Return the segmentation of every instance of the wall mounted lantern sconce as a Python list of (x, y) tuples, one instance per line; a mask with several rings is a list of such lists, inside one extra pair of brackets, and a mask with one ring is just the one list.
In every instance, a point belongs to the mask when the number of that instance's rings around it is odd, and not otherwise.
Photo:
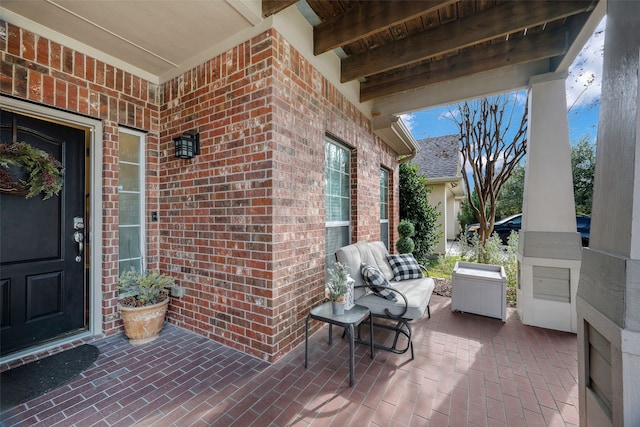
[(200, 155), (200, 148), (199, 133), (188, 134), (186, 133), (173, 139), (175, 147), (175, 157), (185, 159), (191, 159), (196, 155)]

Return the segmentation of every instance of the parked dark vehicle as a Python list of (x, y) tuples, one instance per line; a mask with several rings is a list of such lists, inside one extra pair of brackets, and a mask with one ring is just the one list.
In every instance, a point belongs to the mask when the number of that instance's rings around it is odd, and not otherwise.
[[(518, 231), (521, 229), (522, 221), (522, 214), (516, 214), (502, 219), (495, 222), (494, 227), (494, 232), (498, 234), (503, 244), (507, 245), (508, 238), (512, 231)], [(582, 246), (589, 246), (590, 228), (590, 217), (585, 215), (577, 215), (576, 217), (577, 231), (581, 234)], [(472, 239), (479, 227), (477, 223), (469, 226), (466, 234), (468, 240)]]
[(590, 229), (590, 216), (582, 215), (576, 215), (577, 227), (577, 231), (581, 234), (582, 242), (583, 247), (589, 247)]

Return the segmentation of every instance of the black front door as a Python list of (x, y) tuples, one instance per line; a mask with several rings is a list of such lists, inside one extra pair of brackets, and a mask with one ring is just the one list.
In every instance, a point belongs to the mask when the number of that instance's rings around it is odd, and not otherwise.
[(88, 288), (84, 246), (88, 243), (86, 238), (82, 246), (74, 238), (74, 232), (82, 233), (75, 236), (79, 240), (88, 233), (86, 229), (85, 188), (85, 130), (8, 111), (2, 110), (0, 114), (0, 141), (4, 144), (25, 142), (50, 154), (61, 162), (64, 168), (63, 188), (59, 195), (45, 200), (39, 196), (28, 198), (16, 195), (0, 194), (0, 284), (1, 354), (5, 355), (88, 329)]

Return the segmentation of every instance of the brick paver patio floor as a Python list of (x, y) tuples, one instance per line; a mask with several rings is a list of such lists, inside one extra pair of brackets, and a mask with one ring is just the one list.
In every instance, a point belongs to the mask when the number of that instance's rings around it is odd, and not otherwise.
[[(521, 325), (516, 311), (510, 309), (506, 324), (497, 319), (450, 311), (450, 299), (434, 295), (431, 304), (432, 318), (413, 322), (415, 360), (411, 361), (408, 353), (399, 355), (377, 350), (372, 361), (367, 346), (356, 345), (355, 386), (348, 387), (348, 342), (334, 329), (334, 344), (328, 347), (326, 324), (309, 340), (309, 368), (304, 370), (304, 343), (274, 364), (269, 364), (172, 325), (166, 325), (159, 339), (147, 345), (132, 347), (121, 333), (95, 342), (101, 353), (97, 361), (79, 376), (62, 387), (2, 413), (3, 426), (310, 426), (569, 426), (578, 424), (577, 335)], [(391, 338), (379, 333), (376, 340)]]

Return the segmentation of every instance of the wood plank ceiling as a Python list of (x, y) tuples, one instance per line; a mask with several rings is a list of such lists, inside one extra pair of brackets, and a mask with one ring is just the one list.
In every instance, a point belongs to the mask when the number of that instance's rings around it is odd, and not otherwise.
[[(523, 63), (545, 60), (549, 63), (549, 71), (555, 71), (596, 5), (598, 0), (575, 1), (563, 0), (461, 0), (395, 1), (304, 0), (319, 19), (320, 23), (314, 26), (314, 51), (316, 55), (335, 49), (341, 50), (341, 82), (360, 80), (360, 97), (363, 102), (428, 86), (451, 79)], [(264, 17), (277, 13), (299, 0), (262, 0)]]

